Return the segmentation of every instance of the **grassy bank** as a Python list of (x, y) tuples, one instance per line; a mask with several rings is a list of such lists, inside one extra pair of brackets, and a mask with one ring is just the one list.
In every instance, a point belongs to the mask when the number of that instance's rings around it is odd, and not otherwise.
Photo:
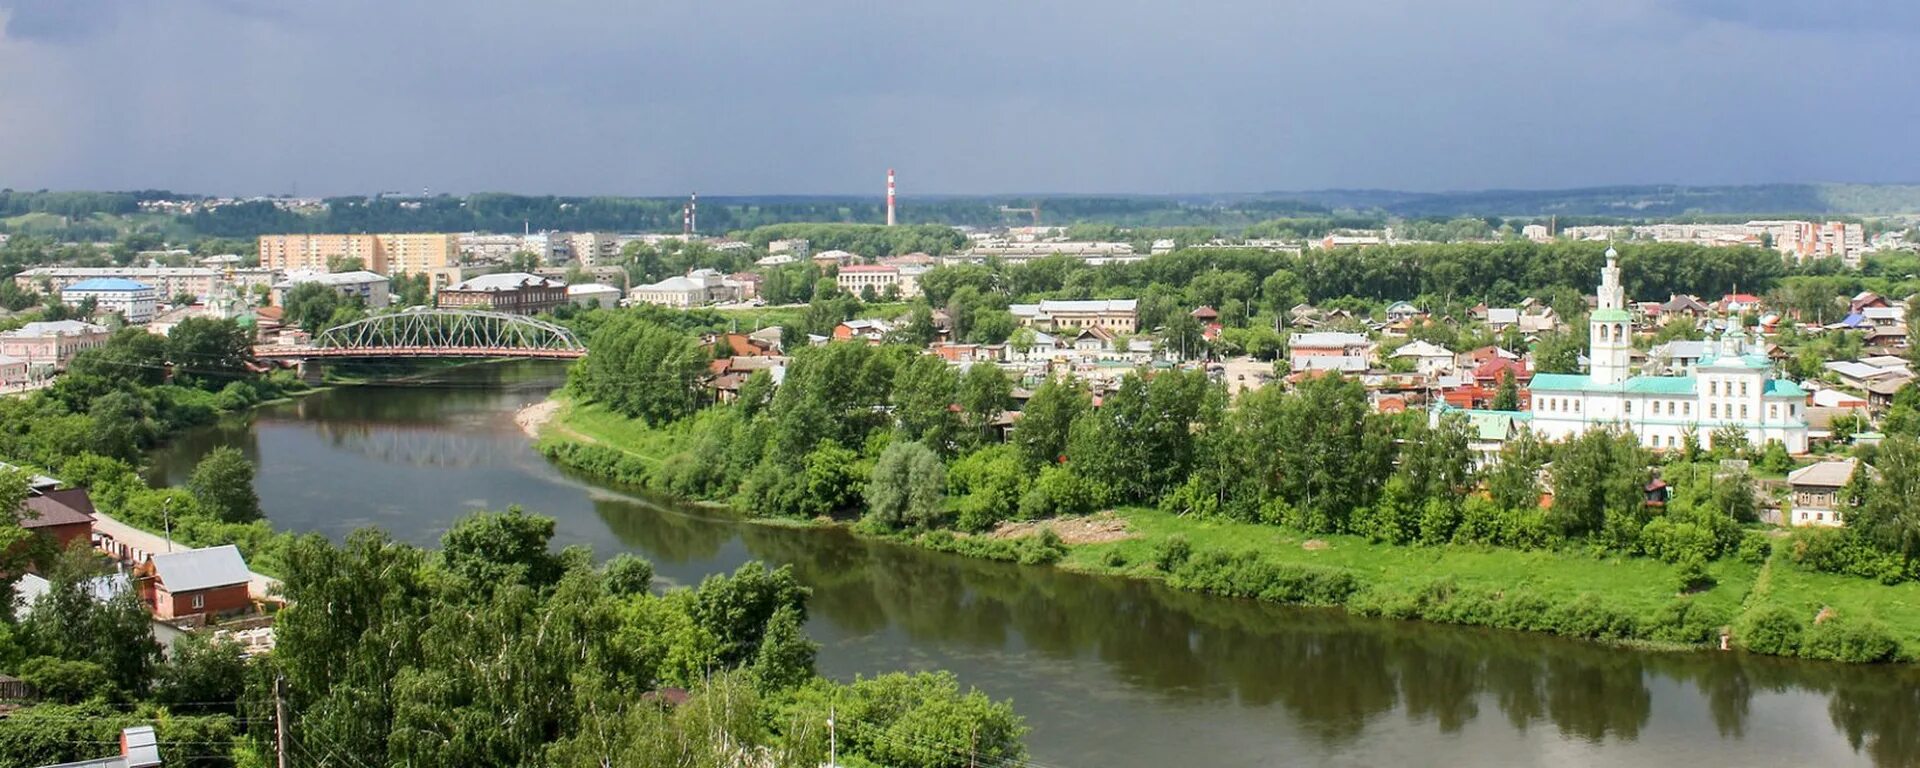
[[(1657, 560), (1571, 546), (1550, 550), (1525, 550), (1467, 545), (1409, 546), (1378, 544), (1357, 536), (1308, 536), (1277, 526), (1180, 516), (1145, 507), (1114, 510), (1128, 524), (1128, 538), (1094, 543), (1011, 541), (937, 532), (901, 539), (938, 551), (1029, 563), (1052, 562), (1063, 568), (1097, 574), (1160, 580), (1183, 590), (1285, 603), (1341, 607), (1359, 614), (1530, 631), (1657, 648), (1718, 647), (1723, 633), (1731, 633), (1736, 643), (1758, 652), (1848, 661), (1914, 660), (1920, 656), (1920, 584), (1884, 585), (1864, 579), (1809, 572), (1794, 566), (1782, 551), (1748, 561), (1730, 555), (1707, 566), (1712, 582), (1682, 589), (1682, 567)], [(595, 406), (568, 402), (542, 431), (540, 445), (545, 455), (584, 473), (632, 486), (657, 488), (654, 471), (689, 445), (703, 427), (700, 416), (658, 430)]]

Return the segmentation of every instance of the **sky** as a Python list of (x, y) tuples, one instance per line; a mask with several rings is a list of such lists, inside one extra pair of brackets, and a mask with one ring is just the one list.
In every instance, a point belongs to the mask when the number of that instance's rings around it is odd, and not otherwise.
[(1252, 192), (1328, 188), (1379, 188), (1426, 191), (1648, 183), (1920, 182), (1920, 4), (1909, 0), (1217, 0), (808, 0), (406, 0), (0, 0), (0, 188), (161, 189), (222, 195), (496, 191), (532, 194), (880, 194), (887, 167), (898, 169), (901, 194)]

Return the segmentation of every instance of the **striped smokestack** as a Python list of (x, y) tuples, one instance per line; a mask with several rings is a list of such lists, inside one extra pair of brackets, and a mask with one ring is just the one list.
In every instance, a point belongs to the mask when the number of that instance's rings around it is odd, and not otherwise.
[(887, 172), (886, 201), (886, 226), (893, 226), (896, 222), (896, 191), (894, 170), (890, 167)]

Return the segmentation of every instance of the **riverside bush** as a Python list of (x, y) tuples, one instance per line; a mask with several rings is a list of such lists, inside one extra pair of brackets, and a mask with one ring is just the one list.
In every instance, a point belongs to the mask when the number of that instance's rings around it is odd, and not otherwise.
[(1675, 575), (1676, 591), (1683, 593), (1693, 592), (1710, 587), (1717, 582), (1709, 572), (1705, 558), (1697, 553), (1688, 553), (1680, 563)]
[(1652, 639), (1667, 642), (1697, 644), (1712, 642), (1718, 635), (1720, 628), (1726, 625), (1729, 617), (1722, 611), (1692, 599), (1676, 598), (1656, 611), (1643, 625), (1646, 636)]
[(1758, 653), (1786, 656), (1796, 655), (1800, 649), (1806, 629), (1804, 623), (1795, 612), (1785, 607), (1776, 606), (1749, 613), (1740, 623), (1735, 632), (1735, 640), (1742, 648)]
[(1195, 553), (1169, 576), (1169, 584), (1175, 587), (1228, 596), (1255, 598), (1272, 602), (1320, 605), (1340, 605), (1358, 590), (1358, 584), (1352, 573), (1344, 570), (1274, 562), (1249, 551), (1230, 553), (1219, 550), (1202, 550)]
[(1803, 529), (1793, 532), (1787, 543), (1789, 556), (1795, 564), (1813, 571), (1852, 575), (1874, 579), (1890, 585), (1909, 579), (1920, 578), (1920, 559), (1908, 564), (1897, 554), (1876, 548), (1849, 529)]
[(1806, 632), (1799, 654), (1808, 658), (1856, 663), (1872, 663), (1894, 660), (1898, 654), (1900, 646), (1884, 626), (1872, 621), (1858, 621), (1842, 617), (1815, 623)]
[(1683, 522), (1661, 517), (1650, 521), (1642, 528), (1639, 539), (1639, 547), (1647, 555), (1670, 563), (1697, 560), (1703, 563), (1716, 555), (1716, 544), (1713, 532), (1691, 522)]
[(1155, 543), (1152, 556), (1155, 567), (1162, 572), (1171, 573), (1186, 563), (1192, 552), (1192, 547), (1184, 535), (1175, 534)]
[(1741, 538), (1737, 551), (1737, 558), (1743, 562), (1754, 565), (1760, 565), (1766, 562), (1772, 552), (1772, 544), (1764, 533), (1757, 531), (1749, 531)]
[(598, 478), (633, 487), (649, 488), (653, 470), (650, 463), (624, 452), (601, 446), (567, 442), (556, 442), (542, 445), (540, 451), (548, 458), (570, 468)]

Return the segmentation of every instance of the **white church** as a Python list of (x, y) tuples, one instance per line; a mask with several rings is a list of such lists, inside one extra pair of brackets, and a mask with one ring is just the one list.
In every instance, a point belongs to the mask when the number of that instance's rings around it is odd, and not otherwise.
[(1552, 440), (1568, 438), (1597, 427), (1618, 425), (1632, 432), (1647, 449), (1679, 449), (1689, 428), (1702, 448), (1710, 448), (1713, 432), (1729, 427), (1741, 429), (1754, 447), (1778, 440), (1793, 454), (1807, 451), (1809, 430), (1805, 418), (1807, 395), (1796, 383), (1770, 376), (1770, 362), (1757, 343), (1749, 343), (1742, 332), (1734, 330), (1712, 344), (1690, 376), (1633, 375), (1630, 365), (1634, 328), (1622, 287), (1616, 252), (1609, 247), (1598, 293), (1598, 306), (1590, 318), (1589, 374), (1536, 374), (1530, 383), (1531, 410), (1518, 420), (1526, 422), (1537, 435)]

